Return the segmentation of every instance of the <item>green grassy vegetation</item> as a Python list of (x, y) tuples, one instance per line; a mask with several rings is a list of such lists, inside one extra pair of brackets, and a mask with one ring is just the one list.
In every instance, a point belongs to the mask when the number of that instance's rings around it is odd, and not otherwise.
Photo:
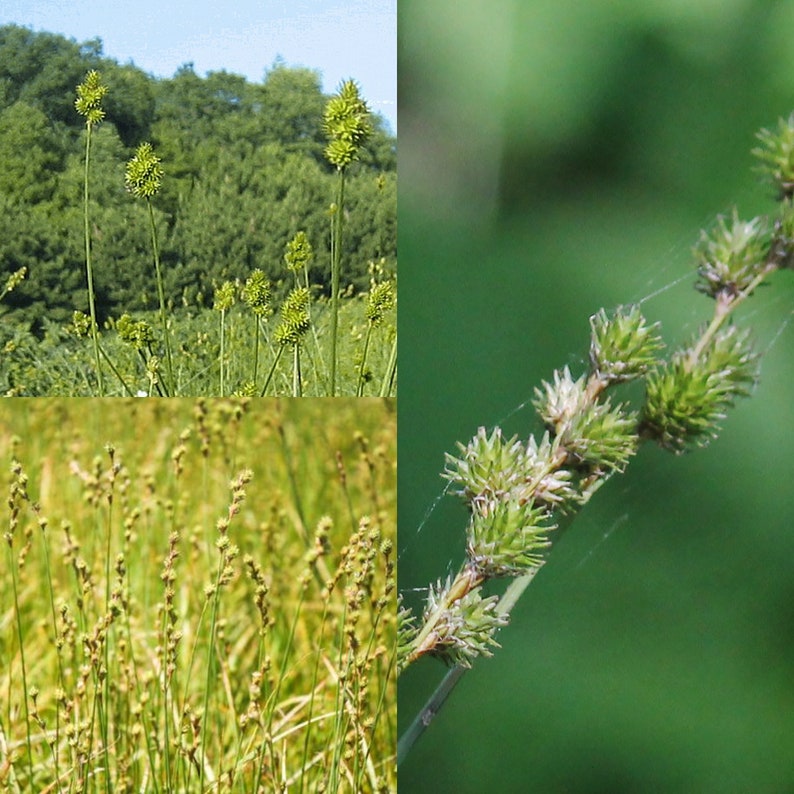
[[(210, 308), (186, 307), (171, 315), (176, 393), (180, 395), (257, 394), (274, 364), (266, 394), (292, 394), (294, 381), (294, 352), (281, 353), (271, 337), (280, 320), (275, 316), (264, 322), (238, 300), (224, 317), (221, 328), (221, 312)], [(5, 395), (89, 396), (95, 392), (93, 348), (85, 336), (85, 326), (46, 324), (41, 339), (22, 328), (7, 329), (0, 366), (0, 382)], [(396, 341), (396, 316), (392, 308), (384, 322), (372, 322), (367, 316), (370, 295), (347, 295), (341, 300), (338, 354), (343, 363), (338, 376), (337, 392), (355, 396), (361, 376), (363, 396), (395, 393), (396, 375), (393, 357)], [(140, 338), (140, 329), (156, 327), (158, 316), (152, 311), (137, 313), (120, 324), (130, 332), (125, 341), (119, 333), (119, 320), (113, 321), (101, 336), (101, 351), (113, 364), (120, 378), (115, 377), (104, 363), (106, 394), (124, 396), (140, 394), (158, 395), (157, 378), (148, 365), (153, 349)], [(329, 375), (324, 354), (329, 331), (328, 301), (322, 299), (311, 308), (312, 327), (302, 347), (301, 386), (303, 396), (325, 396), (328, 392)], [(224, 384), (221, 389), (221, 364)]]
[[(110, 396), (138, 391), (115, 371), (121, 364), (107, 353), (114, 330), (145, 351), (151, 383), (142, 391), (166, 396), (223, 395), (247, 390), (227, 379), (226, 311), (243, 296), (262, 326), (251, 350), (234, 350), (238, 366), (263, 373), (263, 380), (252, 379), (252, 394), (394, 395), (394, 389), (366, 388), (372, 377), (362, 354), (362, 366), (341, 357), (341, 338), (351, 330), (338, 322), (345, 296), (369, 296), (372, 323), (392, 322), (396, 285), (396, 142), (380, 117), (371, 114), (353, 79), (343, 82), (334, 97), (323, 96), (318, 72), (275, 64), (259, 85), (223, 71), (200, 78), (187, 63), (170, 79), (154, 79), (134, 67), (103, 58), (99, 41), (82, 44), (8, 24), (0, 29), (0, 158), (0, 277), (5, 282), (0, 309), (0, 345), (8, 357), (24, 334), (41, 341), (55, 326), (77, 325), (92, 350), (91, 368), (80, 374), (85, 388), (71, 394)], [(179, 391), (176, 340), (186, 307), (214, 305), (221, 314), (217, 382), (204, 389)], [(260, 337), (273, 336), (272, 358), (292, 358), (289, 388), (279, 388), (275, 370), (259, 369)], [(323, 358), (323, 390), (305, 391), (302, 357)], [(5, 366), (0, 374), (6, 394), (30, 396), (48, 394), (9, 377)], [(145, 327), (120, 329), (123, 317), (159, 308), (156, 320)], [(313, 327), (313, 304), (329, 301), (331, 308), (327, 331)], [(377, 383), (394, 382), (394, 372), (375, 373)], [(314, 353), (299, 350), (311, 335)], [(204, 373), (192, 370), (187, 379), (198, 382)]]
[(387, 400), (238, 400), (11, 400), (0, 403), (0, 453), (8, 474), (0, 616), (0, 787), (8, 792), (384, 792), (396, 790), (394, 755), (396, 718), (394, 564), (396, 448), (394, 402)]

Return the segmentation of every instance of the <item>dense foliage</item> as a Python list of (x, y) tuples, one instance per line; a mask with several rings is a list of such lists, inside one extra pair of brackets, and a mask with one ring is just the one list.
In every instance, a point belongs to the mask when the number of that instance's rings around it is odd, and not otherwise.
[[(176, 309), (183, 305), (211, 305), (214, 288), (224, 280), (245, 279), (257, 267), (275, 282), (284, 279), (284, 245), (302, 229), (316, 250), (310, 280), (327, 292), (330, 264), (330, 206), (334, 196), (333, 167), (323, 158), (322, 116), (327, 97), (322, 94), (319, 72), (275, 63), (260, 85), (221, 70), (200, 78), (187, 63), (170, 79), (155, 79), (131, 64), (120, 64), (103, 56), (99, 39), (80, 44), (63, 37), (9, 24), (0, 28), (0, 254), (0, 282), (26, 266), (28, 278), (2, 301), (7, 321), (39, 333), (45, 320), (67, 322), (75, 309), (87, 310), (82, 215), (85, 124), (74, 108), (75, 89), (89, 69), (99, 69), (109, 90), (104, 102), (108, 116), (94, 131), (91, 158), (91, 217), (98, 319), (153, 307), (158, 299), (150, 265), (150, 233), (146, 210), (124, 190), (124, 164), (139, 143), (149, 139), (162, 159), (165, 175), (155, 206), (168, 301)], [(358, 162), (351, 167), (346, 188), (343, 285), (367, 289), (369, 261), (396, 262), (396, 141), (380, 118), (374, 117), (375, 130)]]

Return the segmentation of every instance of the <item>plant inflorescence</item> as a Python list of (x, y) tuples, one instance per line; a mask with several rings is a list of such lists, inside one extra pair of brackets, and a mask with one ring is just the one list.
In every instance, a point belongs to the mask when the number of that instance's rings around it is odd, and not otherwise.
[(96, 303), (91, 253), (91, 236), (89, 226), (89, 210), (90, 160), (92, 133), (95, 126), (99, 124), (106, 117), (101, 103), (108, 91), (108, 87), (102, 84), (100, 74), (95, 70), (89, 70), (85, 79), (77, 88), (77, 97), (75, 104), (76, 111), (86, 119), (86, 137), (84, 183), (83, 195), (84, 199), (83, 215), (84, 219), (84, 237), (87, 283), (91, 323), (90, 329), (93, 343), (98, 395), (103, 397), (104, 389), (100, 360), (97, 324)]
[(336, 393), (337, 351), (338, 322), (341, 276), (341, 258), (345, 209), (345, 178), (348, 167), (359, 157), (360, 149), (370, 136), (372, 131), (367, 104), (360, 96), (358, 87), (352, 79), (341, 84), (339, 91), (328, 103), (325, 110), (323, 126), (329, 142), (325, 150), (326, 159), (336, 168), (338, 176), (338, 188), (332, 216), (331, 275), (331, 306), (330, 397)]
[[(718, 218), (711, 229), (703, 232), (694, 250), (697, 272), (696, 288), (713, 300), (713, 314), (688, 343), (664, 356), (658, 324), (648, 323), (637, 305), (621, 307), (609, 314), (602, 310), (592, 317), (588, 369), (578, 376), (565, 366), (535, 390), (533, 404), (545, 428), (539, 436), (506, 438), (500, 428), (480, 428), (472, 440), (447, 457), (444, 476), (469, 509), (464, 561), (457, 573), (430, 585), (421, 617), (401, 606), (399, 614), (398, 667), (401, 671), (425, 655), (436, 656), (453, 668), (401, 739), (397, 757), (403, 757), (432, 719), (463, 672), (479, 657), (491, 655), (497, 646), (496, 634), (508, 621), (513, 606), (545, 562), (552, 542), (607, 479), (624, 470), (643, 442), (651, 441), (678, 454), (710, 442), (737, 397), (747, 396), (758, 378), (759, 355), (753, 349), (749, 333), (734, 322), (734, 312), (774, 272), (791, 267), (794, 249), (792, 187), (794, 183), (794, 115), (772, 132), (760, 132), (761, 147), (756, 151), (781, 198), (776, 214), (743, 222), (736, 213)], [(639, 405), (614, 396), (615, 389), (632, 381), (642, 384), (643, 396)], [(512, 580), (502, 596), (485, 594), (484, 585), (495, 578)]]

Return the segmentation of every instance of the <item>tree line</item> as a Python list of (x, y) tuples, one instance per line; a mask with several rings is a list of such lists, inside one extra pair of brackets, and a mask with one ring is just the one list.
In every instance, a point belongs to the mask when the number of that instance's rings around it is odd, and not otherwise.
[[(154, 78), (135, 66), (104, 57), (99, 38), (81, 44), (58, 35), (9, 24), (0, 29), (0, 280), (26, 267), (26, 279), (2, 300), (6, 319), (38, 331), (46, 320), (62, 323), (87, 306), (83, 225), (85, 122), (74, 109), (75, 89), (90, 68), (100, 71), (109, 89), (105, 102), (106, 118), (93, 134), (91, 157), (90, 218), (99, 320), (119, 312), (154, 308), (156, 295), (150, 267), (150, 229), (146, 210), (127, 193), (124, 184), (124, 166), (138, 144), (150, 140), (166, 169), (162, 189), (154, 202), (167, 294), (173, 307), (211, 305), (214, 288), (224, 280), (245, 278), (257, 267), (276, 283), (287, 279), (283, 261), (286, 243), (302, 229), (316, 249), (311, 281), (328, 291), (334, 168), (324, 158), (323, 112), (326, 102), (318, 71), (274, 63), (259, 84), (223, 70), (201, 77), (186, 63), (170, 79)], [(368, 263), (382, 259), (396, 267), (396, 141), (380, 116), (373, 116), (374, 134), (349, 174), (345, 193), (344, 285), (353, 290), (368, 288)]]

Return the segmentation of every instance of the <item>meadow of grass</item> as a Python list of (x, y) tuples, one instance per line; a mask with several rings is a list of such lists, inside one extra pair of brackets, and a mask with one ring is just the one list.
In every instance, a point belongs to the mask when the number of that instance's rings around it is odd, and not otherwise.
[[(272, 367), (266, 395), (293, 395), (296, 390), (296, 349), (280, 350), (271, 337), (279, 319), (262, 320), (238, 302), (223, 314), (210, 308), (186, 307), (170, 312), (169, 325), (173, 342), (173, 365), (177, 394), (187, 396), (258, 395)], [(71, 327), (50, 324), (41, 340), (23, 330), (7, 328), (3, 342), (4, 355), (0, 359), (0, 390), (7, 396), (90, 396), (96, 391), (93, 347)], [(368, 317), (368, 294), (343, 297), (339, 313), (341, 329), (337, 351), (342, 363), (337, 372), (337, 391), (342, 395), (393, 396), (396, 392), (396, 311), (392, 308), (374, 325)], [(158, 395), (160, 386), (156, 368), (159, 360), (152, 346), (122, 339), (115, 319), (100, 336), (100, 354), (113, 363), (117, 377), (104, 362), (106, 396)], [(327, 395), (330, 376), (326, 356), (330, 319), (327, 300), (311, 307), (312, 326), (299, 350), (300, 395), (312, 397)], [(155, 327), (158, 320), (155, 312), (134, 314), (133, 322)]]
[(295, 400), (219, 399), (212, 400), (46, 399), (0, 402), (0, 453), (6, 470), (7, 494), (0, 594), (0, 791), (18, 792), (384, 792), (396, 790), (394, 753), (396, 712), (394, 567), (396, 447), (395, 403), (378, 399)]

